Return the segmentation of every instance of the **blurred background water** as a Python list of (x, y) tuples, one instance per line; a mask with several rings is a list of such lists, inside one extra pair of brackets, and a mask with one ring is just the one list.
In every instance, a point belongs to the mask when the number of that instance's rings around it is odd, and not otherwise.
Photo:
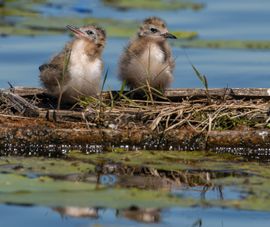
[[(196, 31), (200, 40), (236, 40), (269, 41), (270, 33), (269, 27), (270, 15), (270, 2), (266, 0), (251, 1), (235, 0), (224, 1), (206, 0), (196, 1), (205, 5), (199, 10), (184, 9), (174, 10), (126, 9), (118, 9), (113, 7), (105, 6), (102, 1), (96, 0), (62, 1), (43, 1), (39, 4), (32, 4), (31, 11), (36, 11), (42, 18), (53, 17), (85, 18), (89, 17), (116, 19), (123, 21), (130, 20), (140, 21), (146, 17), (155, 15), (165, 19), (170, 30)], [(270, 49), (210, 48), (190, 48), (184, 48), (191, 61), (208, 79), (210, 87), (269, 87), (270, 69)], [(64, 31), (54, 35), (44, 35), (24, 36), (12, 33), (7, 36), (1, 36), (0, 41), (0, 87), (7, 87), (9, 82), (15, 86), (40, 86), (38, 77), (39, 73), (38, 66), (50, 59), (56, 53), (61, 50), (66, 42), (72, 38)], [(113, 36), (109, 36), (104, 53), (105, 69), (109, 68), (109, 75), (106, 85), (106, 89), (119, 89), (120, 83), (117, 78), (117, 69), (118, 59), (129, 38), (125, 37), (117, 37), (117, 33)], [(200, 83), (196, 77), (182, 48), (173, 46), (173, 51), (176, 58), (175, 79), (171, 87), (201, 87)], [(15, 27), (17, 21), (22, 20), (15, 16), (1, 16), (1, 24), (12, 21)], [(47, 27), (53, 22), (49, 20)], [(21, 2), (34, 2), (25, 0)], [(134, 28), (134, 35), (137, 29)]]

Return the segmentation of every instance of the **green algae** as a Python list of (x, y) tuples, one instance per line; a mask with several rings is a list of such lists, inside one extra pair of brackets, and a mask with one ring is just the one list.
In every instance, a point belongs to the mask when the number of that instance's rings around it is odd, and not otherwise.
[(257, 40), (207, 40), (195, 39), (197, 40), (184, 41), (179, 40), (171, 44), (177, 47), (192, 48), (202, 48), (223, 49), (270, 49), (270, 41), (266, 40), (267, 41)]
[[(47, 35), (54, 35), (61, 34), (67, 31), (65, 27), (69, 24), (79, 26), (90, 24), (98, 24), (106, 29), (108, 36), (113, 37), (127, 38), (135, 35), (139, 25), (139, 21), (127, 20), (119, 20), (108, 18), (81, 17), (51, 16), (45, 16), (40, 13), (37, 9), (40, 4), (55, 4), (54, 2), (46, 1), (7, 1), (7, 3), (0, 7), (0, 12), (3, 17), (2, 23), (0, 23), (0, 35), (20, 35), (24, 36)], [(181, 39), (191, 39), (198, 36), (196, 32), (182, 31), (172, 31), (178, 36), (183, 38)], [(10, 18), (16, 18), (16, 23), (10, 21)], [(60, 7), (66, 3), (60, 1)]]
[(0, 7), (0, 15), (3, 16), (9, 16), (26, 17), (35, 17), (39, 15), (37, 12), (35, 12), (24, 10), (13, 8), (8, 8)]
[(55, 181), (48, 177), (41, 177), (32, 179), (22, 176), (10, 174), (0, 174), (0, 202), (4, 203), (27, 204), (31, 204), (53, 206), (64, 206), (93, 207), (127, 208), (135, 205), (141, 207), (159, 207), (184, 206), (193, 205), (195, 201), (170, 196), (168, 193), (156, 191), (147, 191), (135, 189), (120, 189), (116, 188), (114, 189), (110, 188), (105, 190), (103, 187), (98, 187), (94, 184), (79, 182)]
[[(34, 35), (55, 35), (62, 34), (67, 31), (65, 27), (69, 24), (77, 26), (80, 26), (88, 24), (98, 24), (105, 28), (106, 32), (109, 37), (126, 38), (134, 36), (140, 23), (133, 21), (127, 21), (117, 20), (102, 18), (99, 19), (95, 18), (82, 18), (60, 17), (39, 17), (33, 18), (29, 17), (21, 21), (16, 24), (16, 26), (12, 25), (4, 24), (6, 25), (0, 25), (0, 34), (11, 35)], [(183, 39), (192, 39), (197, 37), (197, 33), (190, 31), (172, 31), (172, 33), (179, 37)]]
[(6, 25), (2, 26), (0, 24), (0, 35), (8, 35), (25, 36), (29, 36), (46, 35), (55, 35), (59, 34), (59, 32), (50, 30), (51, 31), (45, 30), (36, 30), (28, 28), (13, 26)]
[[(38, 1), (30, 1), (24, 0), (22, 1), (6, 1), (4, 5), (0, 7), (0, 12), (3, 18), (2, 23), (0, 23), (0, 35), (36, 36), (37, 35), (58, 35), (68, 31), (64, 28), (69, 24), (80, 26), (90, 24), (99, 24), (105, 28), (109, 37), (126, 38), (134, 36), (139, 25), (139, 21), (127, 20), (119, 20), (107, 18), (81, 17), (51, 17), (43, 16), (37, 9), (40, 4), (54, 4), (54, 2), (42, 0)], [(254, 40), (210, 40), (194, 39), (198, 37), (198, 33), (194, 31), (183, 31), (175, 30), (170, 32), (179, 38), (170, 43), (176, 47), (192, 48), (235, 49), (260, 49), (265, 50), (270, 49), (270, 41)], [(105, 0), (104, 3), (110, 6), (124, 8), (163, 9), (192, 8), (197, 9), (202, 7), (203, 5), (199, 3), (180, 1), (169, 2), (158, 0), (145, 1), (109, 0)], [(13, 17), (17, 18), (15, 23), (8, 21)], [(60, 1), (60, 6), (64, 6), (64, 2)]]
[(111, 161), (119, 164), (119, 163), (135, 167), (140, 165), (158, 170), (173, 171), (178, 172), (180, 171), (184, 174), (195, 172), (209, 173), (211, 174), (210, 181), (204, 182), (208, 185), (227, 187), (235, 187), (239, 194), (239, 199), (197, 201), (197, 204), (212, 206), (232, 207), (234, 208), (252, 210), (270, 210), (270, 185), (269, 181), (270, 177), (269, 163), (249, 162), (245, 161), (240, 157), (236, 157), (232, 155), (215, 154), (207, 152), (177, 152), (169, 151), (163, 152), (141, 151), (137, 151), (135, 152), (112, 152), (102, 155), (91, 155), (88, 160), (81, 152), (74, 152), (70, 154), (73, 158), (81, 160), (95, 162), (99, 163)]
[[(222, 205), (226, 206), (235, 207), (239, 209), (251, 210), (255, 210), (259, 211), (263, 210), (268, 211), (270, 210), (270, 185), (269, 181), (270, 177), (268, 170), (265, 176), (260, 176), (238, 177), (230, 177), (219, 179), (215, 179), (214, 181), (216, 184), (223, 185), (223, 187), (230, 186), (236, 186), (238, 191), (242, 194), (246, 194), (242, 199), (234, 200), (225, 200)], [(213, 205), (218, 204), (218, 201), (213, 201)], [(269, 169), (268, 165), (265, 169)], [(249, 172), (254, 173), (250, 169)], [(254, 168), (256, 170), (256, 164)]]
[(94, 172), (95, 166), (88, 163), (84, 163), (76, 161), (68, 161), (61, 159), (47, 159), (40, 157), (33, 157), (29, 158), (21, 157), (2, 157), (0, 160), (0, 172), (22, 174), (28, 174), (30, 173), (46, 175), (63, 175), (74, 174), (79, 173), (77, 174), (89, 173)]
[[(39, 18), (35, 20), (29, 19), (24, 20), (21, 24), (22, 27), (27, 28), (31, 30), (37, 31), (45, 31), (57, 33), (59, 34), (65, 32), (66, 30), (65, 28), (67, 24), (75, 25), (76, 26), (80, 26), (88, 24), (98, 24), (103, 27), (106, 31), (107, 35), (111, 37), (125, 38), (134, 36), (136, 34), (139, 24), (137, 21), (127, 20), (121, 20), (102, 18), (96, 19), (98, 18), (93, 18), (89, 17), (85, 18), (73, 18), (65, 17), (67, 18), (59, 17), (52, 17), (48, 18), (44, 16), (43, 18)], [(197, 37), (197, 33), (190, 31), (172, 31), (172, 33), (184, 39), (192, 39)]]
[[(68, 157), (75, 160), (79, 160), (83, 162), (99, 163), (103, 163), (108, 160), (126, 165), (133, 166), (145, 166), (151, 168), (155, 168), (161, 170), (176, 171), (181, 170), (181, 171), (189, 169), (202, 169), (221, 170), (228, 169), (232, 170), (237, 169), (237, 165), (234, 169), (234, 164), (239, 162), (242, 158), (227, 154), (218, 155), (211, 152), (189, 152), (181, 151), (183, 152), (173, 151), (138, 151), (124, 152), (122, 151), (119, 155), (119, 152), (109, 152), (105, 154), (94, 154), (89, 156), (82, 153), (78, 151), (73, 151), (68, 154)], [(227, 164), (230, 162), (230, 165)]]
[[(121, 149), (112, 149), (112, 152), (101, 154), (95, 154), (87, 155), (79, 151), (73, 151), (68, 154), (65, 160), (57, 159), (47, 159), (39, 157), (33, 157), (29, 158), (21, 157), (1, 157), (0, 162), (0, 203), (37, 204), (51, 206), (67, 206), (125, 208), (132, 206), (145, 207), (158, 207), (193, 206), (197, 205), (204, 206), (217, 206), (253, 210), (270, 210), (270, 169), (268, 163), (248, 162), (242, 158), (227, 154), (216, 154), (208, 152), (146, 151), (132, 151), (128, 152)], [(208, 187), (234, 187), (239, 195), (239, 199), (226, 199), (222, 200), (212, 199), (196, 199), (189, 196), (185, 196), (181, 194), (175, 195), (164, 189), (158, 183), (155, 190), (149, 189), (145, 190), (136, 188), (135, 184), (131, 187), (127, 184), (106, 185), (97, 183), (98, 179), (97, 166), (103, 165), (114, 164), (132, 167), (147, 167), (155, 175), (158, 173), (168, 173), (171, 177), (175, 172), (187, 178), (194, 179), (201, 173), (208, 174), (208, 180), (201, 180), (199, 184)], [(53, 178), (54, 173), (60, 175), (76, 174), (91, 174), (95, 180), (90, 181), (76, 180), (68, 180), (64, 178)], [(118, 179), (132, 180), (132, 175), (121, 178), (121, 173)], [(183, 185), (186, 191), (187, 185)]]
[(42, 192), (50, 192), (57, 191), (55, 192), (68, 191), (66, 192), (75, 191), (86, 191), (95, 189), (95, 185), (87, 183), (79, 182), (59, 181), (54, 180), (49, 177), (43, 177), (45, 176), (34, 178), (29, 178), (24, 176), (12, 174), (0, 174), (0, 180), (1, 190), (0, 188), (1, 193), (19, 193)]
[(107, 6), (108, 6), (121, 9), (139, 9), (160, 10), (171, 10), (188, 9), (199, 10), (203, 8), (205, 4), (189, 1), (182, 1), (178, 0), (174, 1), (154, 0), (146, 0), (148, 1), (142, 0), (131, 1), (129, 0), (103, 0), (103, 3)]

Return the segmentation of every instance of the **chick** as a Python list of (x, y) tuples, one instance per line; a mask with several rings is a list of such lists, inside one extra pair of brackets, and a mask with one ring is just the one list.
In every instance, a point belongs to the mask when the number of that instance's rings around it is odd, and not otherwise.
[(67, 28), (75, 35), (75, 39), (68, 43), (61, 52), (54, 57), (52, 59), (48, 64), (44, 64), (39, 67), (40, 71), (40, 79), (49, 94), (58, 98), (61, 94), (61, 101), (67, 103), (75, 103), (80, 97), (87, 96), (96, 96), (100, 90), (99, 91), (100, 80), (103, 68), (103, 62), (101, 58), (102, 52), (104, 48), (106, 39), (106, 33), (102, 28), (95, 25), (86, 26), (78, 28), (74, 26), (68, 25)]
[(144, 20), (134, 40), (131, 40), (120, 59), (119, 68), (119, 76), (121, 80), (126, 82), (127, 86), (133, 89), (146, 86), (147, 84), (156, 89), (163, 90), (169, 86), (173, 79), (173, 75), (172, 75), (175, 64), (174, 60), (172, 56), (171, 49), (167, 41), (167, 38), (176, 39), (175, 35), (170, 34), (165, 23), (162, 19), (155, 17), (151, 17)]

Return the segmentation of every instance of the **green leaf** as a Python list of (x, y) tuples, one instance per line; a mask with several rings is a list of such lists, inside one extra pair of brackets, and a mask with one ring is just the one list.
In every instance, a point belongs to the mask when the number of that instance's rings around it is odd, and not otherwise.
[(104, 88), (108, 75), (108, 73), (109, 69), (107, 69), (105, 73), (105, 74), (102, 85), (101, 90), (102, 92), (104, 89)]
[(201, 74), (193, 64), (191, 62), (191, 65), (196, 75), (199, 79), (205, 88), (206, 89), (208, 89), (208, 82), (206, 76)]

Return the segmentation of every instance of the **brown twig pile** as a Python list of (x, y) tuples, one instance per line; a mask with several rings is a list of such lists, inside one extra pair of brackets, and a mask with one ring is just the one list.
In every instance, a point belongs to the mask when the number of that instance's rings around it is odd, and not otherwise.
[(198, 132), (215, 130), (234, 129), (235, 127), (244, 126), (255, 128), (264, 128), (269, 127), (269, 123), (270, 119), (268, 115), (269, 104), (263, 100), (251, 100), (247, 101), (241, 100), (226, 100), (222, 101), (218, 100), (212, 100), (210, 104), (208, 99), (192, 100), (185, 100), (181, 102), (159, 101), (148, 101), (138, 100), (120, 99), (112, 106), (108, 105), (104, 105), (99, 114), (103, 116), (115, 116), (115, 119), (119, 120), (118, 125), (129, 123), (129, 124), (133, 123), (137, 126), (139, 121), (145, 126), (149, 127), (153, 130), (157, 130), (160, 132), (166, 132), (172, 129), (184, 126), (188, 126), (197, 131)]
[[(91, 126), (93, 123), (97, 127), (109, 126), (115, 128), (132, 127), (141, 128), (146, 127), (158, 132), (163, 133), (176, 128), (187, 127), (191, 128), (197, 132), (232, 129), (243, 126), (258, 129), (270, 127), (269, 104), (265, 99), (250, 99), (246, 100), (234, 99), (213, 99), (209, 100), (209, 98), (193, 99), (187, 98), (178, 102), (173, 102), (165, 97), (159, 97), (160, 102), (152, 98), (147, 100), (139, 99), (133, 99), (125, 94), (119, 92), (117, 97), (112, 95), (109, 97), (90, 98), (80, 103), (84, 106), (76, 111), (66, 111), (56, 110), (58, 115), (69, 115), (65, 118), (72, 122), (72, 114), (74, 114), (74, 119), (78, 120), (78, 115), (81, 111), (82, 115), (81, 122)], [(47, 111), (43, 108), (38, 108), (40, 102), (46, 102), (46, 100), (32, 98), (27, 100), (19, 96), (12, 93), (2, 93), (0, 100), (0, 113), (5, 114), (11, 114), (27, 116), (42, 116), (41, 112)]]

